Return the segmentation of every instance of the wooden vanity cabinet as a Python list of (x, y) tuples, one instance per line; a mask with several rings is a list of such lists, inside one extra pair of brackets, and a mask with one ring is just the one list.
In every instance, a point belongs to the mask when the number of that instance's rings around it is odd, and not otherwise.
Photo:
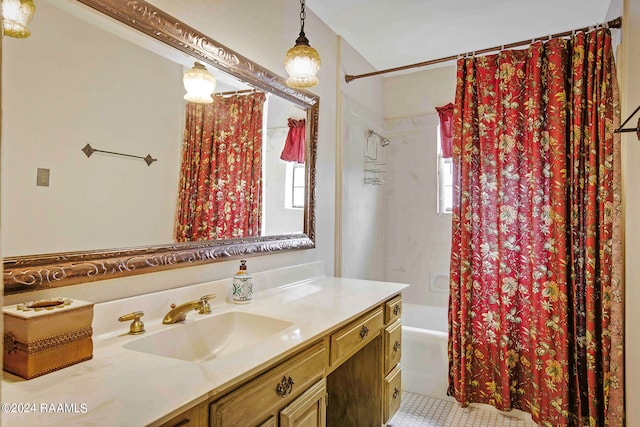
[(231, 426), (248, 427), (262, 427), (379, 426), (388, 422), (399, 408), (401, 397), (401, 372), (400, 365), (402, 332), (400, 319), (402, 308), (401, 296), (397, 295), (384, 303), (339, 327), (326, 335), (320, 340), (221, 397), (216, 397), (176, 416), (161, 427), (227, 427)]

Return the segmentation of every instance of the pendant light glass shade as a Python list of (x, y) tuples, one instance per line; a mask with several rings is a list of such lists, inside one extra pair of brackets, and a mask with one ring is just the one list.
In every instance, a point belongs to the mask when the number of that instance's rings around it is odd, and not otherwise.
[(320, 68), (321, 61), (318, 53), (312, 46), (301, 44), (297, 44), (287, 51), (285, 62), (285, 68), (290, 77), (286, 81), (287, 85), (294, 88), (306, 88), (318, 85), (319, 81), (316, 75)]
[(314, 48), (310, 46), (309, 41), (306, 37), (304, 31), (304, 21), (306, 16), (305, 9), (305, 0), (301, 0), (301, 10), (300, 17), (301, 29), (294, 47), (288, 50), (285, 59), (285, 68), (290, 77), (286, 81), (287, 85), (294, 88), (306, 88), (318, 85), (319, 81), (316, 75), (320, 68), (321, 61), (318, 53)]
[(208, 104), (213, 103), (212, 95), (215, 89), (216, 81), (213, 75), (209, 73), (203, 64), (198, 62), (194, 63), (194, 67), (184, 74), (183, 81), (186, 92), (184, 99), (190, 102), (202, 104)]
[(17, 38), (26, 38), (30, 36), (31, 32), (27, 26), (33, 17), (35, 12), (35, 5), (33, 0), (2, 0), (2, 22), (3, 32), (5, 36)]

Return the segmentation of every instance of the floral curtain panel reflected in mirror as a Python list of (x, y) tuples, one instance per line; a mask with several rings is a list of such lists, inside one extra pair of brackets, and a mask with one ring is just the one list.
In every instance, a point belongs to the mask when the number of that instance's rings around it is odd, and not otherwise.
[(243, 95), (234, 95), (229, 97), (215, 96), (213, 104), (187, 103), (175, 233), (176, 241), (183, 242), (260, 236), (262, 217), (262, 130), (265, 93), (259, 92)]

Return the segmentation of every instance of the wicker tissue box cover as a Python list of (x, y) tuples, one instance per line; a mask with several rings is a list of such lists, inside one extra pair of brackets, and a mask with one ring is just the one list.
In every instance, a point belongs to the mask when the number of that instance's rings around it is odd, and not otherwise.
[(65, 298), (52, 298), (3, 307), (4, 323), (4, 348), (3, 369), (26, 379), (30, 379), (92, 358), (93, 354), (92, 328), (93, 312), (93, 303)]

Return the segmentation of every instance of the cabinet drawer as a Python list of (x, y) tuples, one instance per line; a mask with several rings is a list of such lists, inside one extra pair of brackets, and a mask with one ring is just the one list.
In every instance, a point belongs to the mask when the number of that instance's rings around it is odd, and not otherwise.
[(401, 317), (402, 309), (402, 299), (400, 295), (390, 300), (385, 303), (385, 324), (388, 325), (392, 323)]
[(401, 354), (401, 346), (402, 334), (401, 321), (398, 320), (386, 328), (384, 333), (385, 351), (385, 358), (384, 363), (385, 367), (384, 372), (387, 373), (392, 369), (400, 362)]
[(210, 424), (214, 426), (255, 426), (269, 420), (270, 416), (276, 415), (278, 411), (323, 377), (325, 361), (325, 350), (324, 345), (320, 343), (274, 368), (210, 405)]
[(386, 423), (390, 420), (400, 407), (401, 397), (401, 371), (399, 366), (396, 366), (385, 378), (384, 390), (383, 413), (383, 422)]
[(333, 366), (341, 363), (364, 346), (378, 335), (383, 326), (383, 314), (382, 307), (376, 310), (367, 314), (352, 322), (330, 336), (330, 365)]

